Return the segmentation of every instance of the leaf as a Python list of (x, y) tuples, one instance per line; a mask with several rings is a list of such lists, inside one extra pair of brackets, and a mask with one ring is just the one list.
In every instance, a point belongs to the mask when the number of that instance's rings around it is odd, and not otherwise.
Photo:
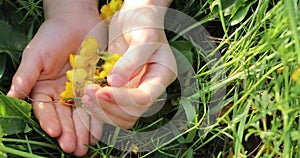
[[(225, 16), (229, 15), (230, 13), (231, 15), (232, 9), (234, 6), (237, 0), (221, 0), (222, 11), (223, 11)], [(210, 8), (211, 12), (215, 15), (218, 15), (219, 11), (218, 9), (218, 5), (219, 5), (217, 0), (215, 0), (215, 2), (214, 0), (210, 6)]]
[(193, 151), (194, 153), (193, 148), (188, 148), (184, 154), (186, 158), (193, 158), (194, 157), (193, 153)]
[[(180, 75), (187, 72), (188, 71), (193, 70), (193, 67), (192, 66), (184, 55), (175, 48), (173, 47), (171, 47), (173, 53), (175, 57), (177, 65), (181, 65), (179, 66), (178, 67), (178, 74)], [(178, 79), (180, 79), (179, 77)]]
[(189, 132), (185, 140), (185, 143), (192, 143), (196, 135), (197, 131), (198, 130), (194, 129), (190, 131)]
[(187, 119), (188, 123), (191, 124), (194, 120), (196, 113), (196, 112), (195, 108), (189, 100), (185, 98), (182, 98), (181, 101), (181, 107), (182, 105), (185, 112)]
[(30, 117), (31, 106), (32, 105), (22, 100), (15, 98), (13, 98), (0, 94), (0, 128), (2, 132), (0, 133), (0, 137), (7, 135), (9, 135), (23, 132), (26, 128), (26, 123), (24, 118), (26, 117)]
[(182, 40), (178, 41), (170, 42), (170, 46), (174, 47), (175, 48), (180, 52), (187, 58), (191, 65), (193, 64), (194, 56), (192, 51), (193, 47), (193, 46), (190, 42)]
[(238, 8), (234, 7), (236, 8), (234, 9), (229, 23), (230, 23), (231, 26), (235, 25), (241, 22), (247, 15), (248, 11), (252, 4), (253, 4), (257, 1), (255, 0), (251, 1), (249, 1), (245, 3), (241, 6), (238, 6)]
[(11, 58), (14, 65), (16, 68), (16, 66), (19, 62), (19, 58), (21, 57), (21, 53), (23, 49), (24, 49), (28, 42), (27, 37), (23, 34), (13, 29), (11, 25), (10, 25), (6, 22), (2, 20), (0, 20), (0, 27), (1, 25), (0, 34), (0, 53), (3, 52), (4, 52), (8, 53)]
[(5, 72), (7, 61), (7, 55), (3, 53), (0, 53), (0, 81), (3, 76)]

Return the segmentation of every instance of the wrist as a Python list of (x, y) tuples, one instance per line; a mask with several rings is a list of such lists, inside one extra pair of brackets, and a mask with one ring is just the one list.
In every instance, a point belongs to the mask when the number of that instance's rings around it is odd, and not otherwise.
[(67, 14), (81, 14), (79, 15), (87, 14), (91, 15), (92, 14), (99, 15), (98, 6), (98, 0), (53, 0), (45, 0), (43, 1), (44, 9), (45, 19), (48, 19), (53, 17), (60, 16)]

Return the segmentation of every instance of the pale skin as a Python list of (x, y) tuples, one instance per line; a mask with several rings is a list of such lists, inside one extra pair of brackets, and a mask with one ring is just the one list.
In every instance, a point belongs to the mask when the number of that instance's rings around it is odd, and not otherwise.
[[(65, 152), (80, 156), (85, 155), (88, 149), (84, 144), (95, 144), (92, 137), (100, 140), (102, 133), (102, 122), (112, 124), (127, 129), (131, 128), (139, 117), (164, 90), (176, 77), (177, 67), (173, 56), (168, 46), (164, 33), (162, 29), (153, 28), (139, 29), (135, 31), (129, 31), (136, 27), (146, 25), (152, 26), (162, 25), (156, 22), (155, 17), (149, 17), (153, 23), (133, 23), (137, 21), (124, 16), (127, 14), (118, 14), (122, 17), (115, 16), (111, 22), (117, 28), (111, 27), (109, 34), (109, 45), (108, 50), (115, 53), (119, 53), (123, 55), (113, 69), (108, 78), (109, 83), (113, 87), (102, 88), (95, 86), (85, 88), (85, 95), (82, 100), (90, 110), (94, 110), (98, 111), (91, 116), (80, 108), (74, 110), (69, 106), (56, 102), (60, 98), (59, 94), (64, 90), (64, 83), (66, 82), (65, 71), (71, 68), (68, 62), (69, 54), (76, 53), (82, 41), (90, 30), (103, 19), (99, 18), (98, 4), (98, 0), (44, 0), (45, 21), (40, 28), (32, 40), (24, 50), (21, 63), (13, 79), (11, 88), (7, 95), (13, 97), (24, 99), (25, 97), (30, 96), (33, 100), (33, 106), (35, 115), (44, 131), (52, 137), (56, 137), (60, 146)], [(125, 0), (121, 11), (142, 7), (155, 6), (168, 7), (171, 2), (170, 0), (163, 1), (159, 0), (142, 0), (138, 1), (132, 0)], [(108, 43), (108, 33), (105, 23), (99, 27), (99, 34), (101, 34), (100, 43)], [(140, 78), (139, 82), (135, 82), (129, 90), (122, 87), (129, 81), (132, 81), (133, 78)], [(155, 13), (155, 10), (149, 10), (145, 13)], [(143, 73), (141, 73), (143, 65), (147, 65), (147, 69), (143, 69)], [(141, 49), (147, 47), (153, 49)], [(138, 73), (140, 77), (135, 77)], [(143, 14), (138, 12), (135, 14)]]

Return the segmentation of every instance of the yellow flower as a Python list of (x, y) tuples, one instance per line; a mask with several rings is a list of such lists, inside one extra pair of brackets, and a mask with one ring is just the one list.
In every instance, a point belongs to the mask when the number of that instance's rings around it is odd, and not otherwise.
[(111, 0), (110, 3), (106, 4), (101, 7), (100, 12), (101, 12), (100, 17), (107, 20), (108, 21), (110, 21), (111, 17), (121, 8), (123, 1), (121, 0)]
[(65, 85), (66, 88), (65, 89), (60, 95), (60, 102), (66, 102), (66, 100), (64, 99), (69, 98), (73, 98), (73, 92), (72, 83), (70, 82), (66, 82)]
[(82, 95), (82, 90), (85, 85), (93, 83), (88, 80), (88, 79), (93, 77), (95, 73), (98, 60), (100, 59), (100, 57), (97, 52), (99, 47), (99, 45), (95, 37), (91, 36), (90, 36), (82, 43), (81, 48), (79, 54), (75, 55), (71, 54), (69, 57), (69, 61), (72, 68), (71, 70), (66, 71), (66, 76), (68, 80), (65, 85), (65, 89), (60, 95), (60, 101), (65, 102), (65, 98), (73, 98), (74, 96), (78, 96)]
[[(82, 44), (79, 54), (73, 55), (72, 53), (69, 57), (69, 62), (73, 69), (66, 71), (66, 76), (68, 80), (65, 84), (65, 89), (60, 95), (60, 102), (66, 102), (70, 101), (65, 98), (73, 98), (74, 96), (79, 97), (83, 95), (83, 87), (89, 84), (97, 83), (97, 80), (104, 81), (114, 65), (118, 60), (121, 56), (121, 54), (111, 54), (107, 52), (98, 53), (99, 49), (99, 45), (97, 41), (94, 36), (89, 36)], [(96, 66), (100, 58), (105, 61), (102, 66)]]
[(300, 75), (300, 68), (298, 68), (298, 69), (294, 71), (291, 77), (293, 81), (298, 82)]

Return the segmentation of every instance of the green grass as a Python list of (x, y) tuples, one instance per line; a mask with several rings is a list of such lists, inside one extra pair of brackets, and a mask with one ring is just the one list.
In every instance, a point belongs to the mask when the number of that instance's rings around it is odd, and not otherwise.
[[(182, 33), (186, 32), (200, 24), (206, 27), (217, 45), (210, 55), (221, 53), (220, 60), (207, 62), (201, 51), (192, 46), (189, 41), (174, 33), (166, 32), (171, 45), (182, 51), (193, 65), (199, 88), (198, 92), (189, 94), (182, 98), (178, 86), (178, 82), (173, 83), (168, 89), (166, 104), (160, 112), (150, 117), (139, 119), (132, 131), (149, 131), (161, 127), (169, 122), (181, 103), (184, 105), (183, 112), (197, 117), (187, 117), (191, 122), (187, 129), (179, 129), (172, 126), (159, 138), (153, 137), (153, 142), (140, 142), (136, 139), (136, 143), (149, 143), (155, 147), (149, 151), (136, 153), (118, 150), (100, 142), (95, 146), (90, 146), (89, 157), (123, 157), (213, 157), (265, 157), (300, 157), (300, 119), (299, 115), (300, 107), (300, 81), (293, 81), (290, 76), (299, 67), (300, 61), (299, 22), (299, 1), (281, 0), (263, 0), (251, 1), (234, 0), (230, 1), (222, 0), (199, 1), (193, 0), (175, 0), (171, 7), (192, 16), (199, 22)], [(40, 128), (32, 115), (32, 120), (27, 122), (29, 130), (25, 132), (6, 136), (0, 139), (0, 154), (12, 157), (23, 156), (36, 157), (40, 156), (51, 157), (71, 157), (71, 155), (62, 152), (54, 139), (47, 136)], [(11, 25), (15, 36), (21, 34), (19, 39), (28, 42), (32, 37), (41, 23), (42, 16), (41, 1), (33, 0), (18, 0), (16, 4), (9, 0), (0, 1), (0, 19)], [(9, 86), (12, 75), (16, 69), (15, 60), (20, 58), (21, 48), (8, 47), (4, 49), (0, 39), (0, 54), (8, 54), (8, 59), (1, 58), (0, 77), (0, 90), (5, 93)], [(214, 92), (226, 87), (226, 92), (220, 103), (223, 110), (215, 123), (204, 126), (205, 117), (212, 114), (208, 109)], [(131, 140), (130, 135), (122, 135), (120, 130), (116, 129), (106, 133), (109, 141), (124, 140)], [(172, 140), (162, 141), (167, 135), (173, 135)], [(192, 108), (195, 103), (200, 104), (198, 109)], [(216, 78), (223, 73), (227, 76), (223, 78)], [(9, 42), (14, 42), (15, 38), (10, 38)], [(216, 73), (215, 79), (211, 74)], [(34, 24), (27, 24), (32, 20)]]

